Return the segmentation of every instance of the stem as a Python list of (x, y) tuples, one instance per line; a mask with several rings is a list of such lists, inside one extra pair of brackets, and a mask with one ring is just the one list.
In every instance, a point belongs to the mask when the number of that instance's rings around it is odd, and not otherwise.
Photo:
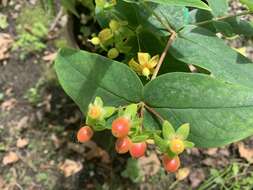
[(161, 115), (152, 108), (145, 104), (144, 103), (144, 107), (155, 116), (162, 122), (165, 120)]
[(143, 130), (143, 126), (144, 114), (144, 108), (145, 104), (146, 103), (142, 102), (140, 104), (140, 118), (142, 118), (141, 130), (140, 128), (141, 132)]
[(136, 31), (135, 31), (137, 39), (139, 52), (141, 52), (141, 48), (140, 44), (139, 33)]
[(155, 79), (157, 75), (164, 60), (170, 47), (174, 41), (176, 37), (177, 33), (176, 35), (176, 32), (173, 31), (171, 36), (170, 37), (164, 50), (163, 53), (162, 53), (158, 63), (156, 67), (152, 76), (151, 80)]
[(145, 104), (146, 103), (142, 102), (140, 104), (140, 117), (143, 118), (144, 116), (144, 108)]
[(180, 182), (177, 180), (173, 182), (169, 187), (169, 189), (174, 189), (174, 187)]
[(52, 24), (50, 25), (49, 32), (52, 32), (56, 26), (59, 22), (64, 13), (64, 11), (62, 7), (59, 12), (55, 18)]
[(208, 24), (214, 21), (219, 21), (235, 17), (240, 16), (251, 14), (253, 14), (253, 12), (251, 11), (245, 11), (237, 14), (229, 15), (228, 15), (216, 18), (209, 20), (204, 21), (195, 23), (192, 25), (196, 25), (198, 26)]

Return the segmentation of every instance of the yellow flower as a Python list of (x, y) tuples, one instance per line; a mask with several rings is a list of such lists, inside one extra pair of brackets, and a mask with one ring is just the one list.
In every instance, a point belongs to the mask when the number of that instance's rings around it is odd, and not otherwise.
[(119, 55), (119, 51), (115, 48), (111, 48), (108, 52), (107, 54), (108, 58), (113, 59), (117, 58)]
[(142, 75), (148, 78), (149, 80), (149, 76), (152, 74), (153, 74), (155, 68), (159, 61), (159, 55), (156, 55), (151, 58), (150, 54), (149, 53), (145, 53), (139, 52), (138, 55), (138, 64), (133, 58), (128, 62), (129, 66), (136, 72), (138, 73), (136, 74)]

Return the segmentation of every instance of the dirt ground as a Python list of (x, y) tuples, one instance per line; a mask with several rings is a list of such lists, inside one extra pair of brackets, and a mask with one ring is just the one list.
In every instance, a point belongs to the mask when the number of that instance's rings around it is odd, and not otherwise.
[[(20, 50), (13, 51), (8, 47), (4, 58), (0, 58), (0, 189), (7, 190), (52, 190), (125, 189), (200, 189), (227, 189), (222, 186), (228, 186), (235, 190), (239, 184), (239, 189), (245, 185), (245, 189), (253, 187), (253, 171), (251, 165), (253, 161), (253, 138), (224, 147), (203, 150), (194, 148), (184, 153), (182, 157), (183, 178), (172, 174), (167, 174), (160, 166), (159, 155), (155, 154), (153, 148), (149, 147), (148, 155), (137, 162), (137, 168), (141, 171), (135, 171), (136, 166), (131, 166), (132, 161), (127, 161), (129, 156), (116, 156), (114, 152), (101, 146), (101, 140), (82, 144), (77, 143), (74, 135), (82, 123), (83, 117), (76, 105), (68, 98), (59, 85), (54, 73), (52, 61), (57, 49), (56, 41), (62, 38), (64, 28), (59, 25), (55, 32), (57, 36), (52, 39), (43, 41), (46, 46), (42, 51), (28, 54), (24, 59), (20, 59)], [(0, 35), (7, 34), (10, 39), (8, 43), (13, 44), (20, 35), (17, 31), (17, 19), (24, 8), (24, 2), (17, 3), (0, 6), (0, 13), (6, 16), (9, 24), (6, 28), (0, 30)], [(237, 48), (247, 46), (247, 56), (252, 57), (252, 41), (242, 39), (230, 43)], [(26, 1), (31, 6), (37, 6), (36, 1)], [(97, 139), (106, 138), (106, 134), (98, 134)]]

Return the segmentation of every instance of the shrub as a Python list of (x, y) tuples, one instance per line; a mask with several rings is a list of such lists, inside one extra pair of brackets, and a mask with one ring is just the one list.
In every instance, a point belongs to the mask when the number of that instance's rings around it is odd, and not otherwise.
[[(115, 136), (120, 138), (129, 137), (131, 144), (129, 149), (132, 156), (137, 157), (142, 156), (146, 149), (146, 143), (155, 143), (164, 155), (164, 166), (169, 171), (176, 171), (180, 164), (177, 156), (185, 149), (194, 145), (198, 147), (213, 147), (222, 146), (247, 137), (253, 134), (253, 82), (253, 68), (252, 61), (226, 45), (223, 39), (217, 37), (216, 33), (221, 33), (224, 38), (239, 35), (253, 37), (253, 29), (251, 24), (244, 20), (240, 20), (239, 16), (246, 15), (252, 13), (252, 4), (248, 1), (242, 1), (251, 9), (235, 15), (229, 15), (227, 0), (208, 0), (208, 4), (198, 0), (189, 1), (183, 0), (178, 1), (170, 0), (153, 0), (143, 1), (123, 0), (113, 1), (97, 0), (95, 15), (96, 20), (102, 28), (100, 32), (92, 35), (90, 41), (103, 52), (109, 52), (107, 56), (118, 60), (116, 61), (104, 57), (100, 55), (84, 51), (64, 48), (59, 51), (55, 67), (59, 80), (64, 90), (77, 104), (86, 116), (86, 123), (95, 131), (111, 129), (112, 123), (119, 117), (123, 117), (128, 120), (120, 123), (116, 129), (120, 129)], [(95, 119), (91, 114), (90, 110), (95, 104), (100, 111)], [(138, 147), (136, 151), (131, 151), (132, 146), (139, 143), (145, 143)], [(194, 68), (194, 72), (190, 71), (189, 66)]]

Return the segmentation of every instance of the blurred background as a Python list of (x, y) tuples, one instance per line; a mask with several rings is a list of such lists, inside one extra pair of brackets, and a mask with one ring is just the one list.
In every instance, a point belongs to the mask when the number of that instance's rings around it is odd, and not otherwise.
[[(91, 51), (97, 51), (88, 41), (92, 33), (99, 31), (100, 29), (93, 16), (94, 4), (92, 0), (69, 1), (45, 0), (0, 0), (0, 190), (51, 190), (127, 189), (155, 190), (162, 189), (197, 189), (201, 190), (210, 189), (220, 189), (249, 190), (253, 188), (253, 138), (221, 148), (203, 149), (194, 148), (185, 152), (182, 156), (182, 167), (177, 174), (167, 174), (161, 166), (159, 157), (151, 146), (146, 156), (138, 160), (128, 159), (128, 156), (119, 156), (109, 149), (102, 146), (104, 139), (83, 144), (78, 144), (75, 138), (77, 130), (83, 122), (83, 116), (77, 107), (63, 91), (59, 85), (53, 69), (53, 61), (60, 47), (69, 47), (85, 49)], [(227, 40), (227, 44), (253, 60), (253, 48), (252, 37), (246, 37), (237, 36)], [(236, 0), (230, 0), (230, 13), (240, 12), (246, 9)], [(242, 18), (249, 21), (253, 24), (253, 16), (246, 16)]]

